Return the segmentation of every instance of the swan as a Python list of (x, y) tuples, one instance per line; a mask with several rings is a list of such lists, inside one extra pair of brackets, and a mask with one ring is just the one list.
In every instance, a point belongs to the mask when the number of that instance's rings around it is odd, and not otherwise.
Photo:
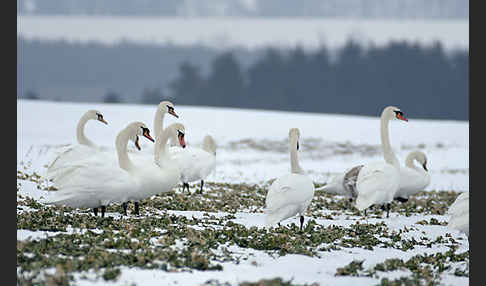
[[(408, 201), (408, 197), (426, 188), (430, 183), (430, 176), (426, 165), (427, 163), (427, 157), (422, 151), (412, 151), (407, 156), (405, 163), (405, 168), (400, 168), (400, 186), (394, 197), (395, 200), (402, 202)], [(363, 165), (358, 165), (342, 173), (336, 175), (332, 178), (330, 183), (321, 188), (324, 192), (342, 195), (349, 197), (352, 199), (357, 197), (356, 184), (357, 176)], [(414, 163), (415, 160), (422, 165), (422, 168), (417, 167)]]
[(108, 122), (104, 118), (101, 112), (97, 110), (89, 110), (84, 113), (82, 117), (79, 119), (76, 130), (76, 138), (79, 145), (71, 145), (69, 146), (58, 154), (51, 164), (49, 164), (46, 174), (47, 178), (53, 180), (58, 176), (62, 174), (62, 169), (67, 165), (76, 160), (84, 158), (95, 154), (101, 151), (101, 148), (87, 138), (84, 131), (86, 123), (90, 120), (96, 120), (108, 125)]
[(302, 230), (304, 219), (304, 213), (314, 197), (314, 185), (312, 180), (305, 173), (300, 166), (298, 160), (298, 155), (300, 132), (298, 128), (292, 128), (289, 130), (290, 152), (291, 173), (282, 176), (276, 179), (271, 185), (267, 194), (265, 202), (266, 207), (264, 211), (265, 215), (265, 225), (269, 227), (281, 221), (296, 215), (300, 215), (300, 230)]
[[(407, 155), (405, 162), (405, 168), (400, 168), (400, 183), (399, 188), (394, 197), (394, 199), (399, 201), (404, 202), (408, 201), (408, 197), (415, 194), (420, 191), (424, 190), (430, 183), (430, 176), (428, 172), (427, 165), (427, 157), (423, 152), (419, 151), (412, 151)], [(416, 161), (420, 163), (422, 167), (415, 166), (414, 161)]]
[(451, 228), (456, 229), (464, 233), (469, 237), (469, 192), (463, 192), (458, 196), (454, 202), (449, 208), (447, 214), (451, 217), (448, 223), (448, 227)]
[(374, 204), (386, 204), (387, 214), (387, 218), (389, 217), (390, 203), (393, 200), (394, 196), (400, 185), (400, 164), (391, 147), (389, 139), (388, 127), (389, 121), (395, 119), (408, 121), (404, 116), (403, 112), (397, 107), (393, 106), (387, 106), (382, 112), (380, 122), (380, 127), (381, 141), (384, 157), (384, 161), (377, 162), (363, 165), (358, 172), (355, 187), (357, 195), (356, 200), (356, 206), (360, 211), (366, 209)]
[[(81, 159), (85, 161), (89, 158), (94, 161), (98, 161), (99, 164), (104, 165), (109, 161), (114, 165), (118, 165), (117, 161), (116, 152), (110, 148), (102, 148), (98, 147), (92, 151), (75, 152), (76, 156), (64, 156), (60, 159), (57, 159), (49, 166), (47, 174), (47, 179), (62, 184), (62, 180), (69, 178), (70, 174), (76, 169), (78, 165), (77, 161)], [(169, 101), (161, 101), (157, 107), (154, 117), (154, 130), (163, 130), (163, 122), (164, 118), (167, 113), (177, 118), (180, 117), (175, 113), (175, 109), (173, 103)], [(134, 158), (139, 157), (148, 156), (148, 153), (142, 151), (136, 153), (131, 150), (127, 150)], [(87, 142), (81, 128), (81, 133), (79, 132), (80, 128), (78, 123), (78, 138), (84, 138), (81, 142)], [(84, 150), (89, 147), (78, 147), (83, 148), (78, 150)], [(95, 162), (91, 162), (90, 164), (95, 164)], [(83, 123), (81, 119), (79, 123)], [(91, 146), (95, 146), (93, 142)], [(137, 149), (141, 150), (138, 146)]]
[[(200, 181), (200, 188), (199, 193), (202, 194), (204, 181), (211, 172), (215, 169), (216, 163), (216, 150), (217, 146), (214, 139), (211, 135), (206, 135), (203, 139), (202, 148), (199, 148), (187, 146), (174, 146), (169, 148), (169, 152), (173, 161), (178, 165), (181, 171), (181, 180), (183, 184), (182, 192), (186, 187), (189, 192), (189, 182)], [(175, 138), (171, 138), (171, 142), (177, 142)]]
[(115, 166), (108, 161), (104, 164), (90, 158), (83, 160), (78, 160), (72, 171), (67, 176), (66, 180), (55, 181), (55, 185), (58, 190), (53, 196), (47, 199), (46, 204), (61, 205), (65, 205), (76, 208), (86, 207), (92, 208), (96, 217), (98, 209), (101, 205), (101, 216), (104, 217), (106, 206), (110, 203), (124, 200), (130, 193), (139, 191), (142, 185), (136, 177), (138, 170), (133, 164), (128, 156), (127, 149), (128, 140), (134, 141), (137, 149), (140, 149), (139, 138), (142, 135), (153, 142), (154, 140), (150, 135), (149, 130), (143, 122), (132, 122), (119, 132), (116, 138), (115, 143), (118, 160), (118, 166)]
[(140, 189), (135, 192), (130, 192), (129, 196), (123, 197), (122, 202), (122, 206), (126, 216), (127, 201), (134, 201), (135, 205), (135, 214), (139, 215), (139, 201), (150, 197), (157, 194), (171, 191), (179, 182), (181, 177), (181, 173), (179, 167), (172, 159), (168, 151), (168, 141), (171, 136), (177, 136), (180, 145), (185, 146), (185, 128), (183, 124), (179, 123), (173, 123), (161, 132), (156, 132), (155, 138), (154, 155), (153, 159), (145, 157), (136, 157), (134, 162), (144, 167), (136, 169), (135, 176), (140, 183)]

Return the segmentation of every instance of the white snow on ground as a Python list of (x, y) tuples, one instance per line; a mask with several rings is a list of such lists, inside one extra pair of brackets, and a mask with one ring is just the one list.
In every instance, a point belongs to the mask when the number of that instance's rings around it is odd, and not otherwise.
[[(224, 108), (179, 106), (174, 102), (179, 119), (167, 115), (164, 124), (168, 125), (174, 122), (182, 122), (186, 127), (186, 142), (191, 145), (199, 145), (206, 134), (212, 134), (218, 145), (216, 171), (207, 178), (207, 182), (243, 182), (253, 184), (261, 184), (289, 171), (288, 130), (292, 127), (300, 128), (302, 142), (300, 152), (301, 165), (317, 183), (326, 183), (330, 175), (346, 170), (355, 164), (381, 160), (378, 113), (376, 117), (248, 110)], [(345, 266), (354, 260), (365, 260), (363, 265), (365, 269), (394, 256), (406, 260), (417, 254), (444, 252), (448, 250), (446, 246), (418, 247), (407, 251), (376, 247), (372, 251), (360, 248), (347, 248), (339, 251), (321, 252), (319, 257), (310, 257), (302, 255), (287, 255), (275, 258), (263, 251), (229, 246), (232, 252), (242, 254), (240, 263), (222, 262), (223, 271), (170, 272), (123, 267), (116, 285), (129, 285), (133, 282), (139, 285), (200, 285), (212, 279), (233, 284), (245, 281), (257, 281), (264, 278), (280, 277), (293, 283), (309, 283), (317, 282), (321, 285), (373, 285), (379, 283), (378, 279), (366, 277), (335, 276), (336, 268)], [(29, 166), (28, 170), (42, 174), (45, 170), (44, 165), (50, 162), (55, 154), (56, 146), (75, 143), (75, 127), (80, 116), (88, 109), (99, 109), (109, 124), (105, 125), (90, 121), (86, 126), (86, 135), (101, 146), (113, 147), (116, 133), (132, 121), (144, 121), (151, 129), (156, 106), (128, 104), (69, 103), (17, 100), (17, 170), (23, 170), (24, 166)], [(432, 183), (426, 190), (440, 190), (469, 191), (469, 122), (415, 119), (412, 111), (402, 110), (409, 119), (409, 123), (391, 122), (390, 131), (393, 148), (402, 163), (410, 150), (419, 149), (427, 154)], [(431, 240), (448, 233), (460, 243), (457, 254), (470, 248), (467, 237), (457, 231), (438, 225), (420, 225), (415, 222), (435, 218), (440, 222), (449, 220), (446, 215), (414, 215), (407, 217), (392, 212), (389, 219), (371, 218), (360, 220), (370, 223), (385, 222), (391, 230), (399, 230), (405, 227), (414, 229), (402, 235), (419, 240), (422, 235)], [(236, 212), (232, 221), (248, 227), (263, 227), (263, 213)], [(18, 179), (19, 189), (18, 194), (39, 200), (46, 192), (38, 189), (36, 183)], [(357, 222), (360, 217), (342, 215), (331, 220), (316, 218), (316, 223), (324, 226), (333, 225), (348, 226)], [(17, 240), (40, 239), (56, 233), (44, 231), (17, 230)], [(75, 278), (84, 275), (91, 279), (76, 279), (76, 285), (103, 285), (107, 283), (102, 279), (95, 279), (95, 273), (75, 274)], [(444, 285), (468, 285), (469, 278), (443, 274), (440, 281)], [(201, 218), (206, 212), (161, 210), (162, 214)], [(379, 277), (398, 278), (412, 273), (408, 271), (383, 272)], [(150, 152), (153, 144), (145, 140), (141, 145), (144, 152)], [(284, 225), (298, 223), (297, 218), (285, 220)], [(108, 216), (120, 219), (120, 214), (108, 212)], [(221, 212), (212, 215), (219, 217), (229, 214)], [(67, 233), (79, 230), (69, 229)], [(29, 211), (24, 205), (23, 211)]]

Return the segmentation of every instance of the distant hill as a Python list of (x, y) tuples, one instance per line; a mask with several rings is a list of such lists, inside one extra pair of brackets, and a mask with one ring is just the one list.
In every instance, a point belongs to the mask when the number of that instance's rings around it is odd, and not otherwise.
[(18, 0), (17, 5), (19, 14), (80, 15), (116, 15), (151, 16), (213, 17), (215, 16), (228, 17), (248, 16), (255, 17), (343, 17), (366, 18), (462, 18), (469, 18), (469, 1), (461, 0), (332, 0), (307, 0), (303, 1), (287, 0), (213, 0), (209, 1), (191, 0), (134, 0), (130, 1), (108, 0), (26, 0), (22, 1)]

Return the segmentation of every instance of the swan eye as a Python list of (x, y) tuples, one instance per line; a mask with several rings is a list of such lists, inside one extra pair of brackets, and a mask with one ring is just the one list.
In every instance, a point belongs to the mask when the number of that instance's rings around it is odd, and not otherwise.
[(143, 134), (149, 134), (150, 132), (148, 128), (142, 127), (141, 126)]
[(178, 136), (184, 136), (185, 135), (184, 132), (180, 131), (182, 130), (177, 130), (178, 132)]
[(399, 115), (403, 116), (403, 112), (399, 110), (394, 110), (395, 114), (398, 116)]

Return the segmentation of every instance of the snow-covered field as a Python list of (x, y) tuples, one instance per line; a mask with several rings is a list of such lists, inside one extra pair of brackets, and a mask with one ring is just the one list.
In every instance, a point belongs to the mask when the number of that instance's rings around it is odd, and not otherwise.
[[(140, 217), (123, 217), (118, 210), (108, 208), (108, 223), (93, 217), (89, 210), (69, 210), (51, 217), (53, 209), (25, 199), (31, 197), (37, 200), (48, 195), (33, 173), (43, 174), (58, 146), (76, 142), (75, 129), (79, 117), (88, 109), (96, 109), (102, 112), (108, 126), (90, 120), (86, 126), (86, 135), (101, 146), (113, 147), (116, 134), (131, 121), (144, 121), (151, 130), (156, 106), (149, 105), (64, 103), (40, 101), (17, 100), (17, 169), (23, 175), (18, 175), (17, 240), (26, 244), (44, 240), (62, 239), (62, 235), (101, 236), (108, 234), (121, 235), (109, 226), (122, 224), (128, 228), (149, 219), (171, 216), (180, 220), (187, 218), (187, 226), (182, 223), (167, 226), (193, 231), (198, 238), (183, 236), (168, 245), (182, 250), (198, 241), (200, 235), (226, 230), (236, 232), (235, 225), (251, 233), (247, 240), (257, 239), (263, 226), (262, 203), (269, 181), (289, 171), (288, 134), (289, 128), (298, 127), (301, 133), (300, 163), (317, 185), (324, 185), (332, 175), (357, 164), (381, 160), (379, 129), (379, 114), (385, 105), (377, 107), (377, 117), (248, 110), (225, 108), (179, 106), (174, 102), (179, 119), (166, 115), (165, 127), (174, 122), (182, 122), (186, 128), (186, 142), (190, 145), (199, 145), (206, 134), (213, 135), (218, 145), (216, 171), (206, 179), (205, 195), (184, 195), (178, 190), (169, 196), (182, 204), (193, 197), (208, 204), (191, 209), (168, 203), (166, 209), (160, 209), (147, 200), (145, 213)], [(116, 285), (227, 285), (237, 285), (245, 281), (253, 282), (279, 277), (294, 284), (347, 285), (354, 283), (361, 285), (378, 285), (384, 277), (391, 280), (407, 277), (412, 280), (416, 273), (407, 268), (381, 270), (376, 266), (391, 258), (401, 259), (405, 262), (416, 255), (444, 253), (453, 248), (456, 256), (470, 249), (466, 235), (446, 227), (448, 217), (442, 208), (436, 213), (430, 204), (409, 213), (397, 205), (386, 220), (380, 212), (366, 218), (348, 209), (325, 209), (320, 201), (335, 204), (346, 200), (339, 196), (319, 194), (314, 200), (305, 224), (313, 220), (315, 224), (311, 230), (324, 234), (331, 231), (333, 225), (349, 232), (346, 236), (328, 243), (302, 245), (306, 250), (290, 245), (286, 253), (232, 240), (217, 243), (209, 248), (209, 265), (219, 264), (223, 269), (211, 270), (188, 266), (180, 268), (173, 266), (167, 270), (146, 268), (127, 263), (119, 265), (120, 274), (116, 275)], [(424, 120), (414, 118), (413, 110), (402, 110), (410, 122), (390, 122), (390, 136), (393, 148), (402, 163), (410, 151), (418, 149), (427, 154), (431, 183), (422, 195), (415, 198), (418, 205), (421, 200), (447, 207), (459, 192), (469, 192), (469, 123), (460, 121)], [(468, 272), (469, 255), (466, 260), (445, 260), (443, 268), (433, 266), (432, 274), (420, 274), (442, 285), (467, 285), (469, 281)], [(375, 227), (383, 222), (385, 231), (374, 235), (379, 241), (372, 248), (361, 246), (364, 242), (348, 245), (345, 239), (358, 233), (359, 224)], [(75, 271), (72, 278), (76, 285), (102, 285), (109, 279), (101, 277), (108, 264), (89, 266), (86, 271)], [(256, 206), (233, 206), (227, 210), (212, 205), (211, 196), (226, 199), (225, 194), (243, 195), (246, 190)], [(65, 222), (61, 232), (51, 222), (41, 227), (32, 224), (36, 211), (43, 219), (56, 220), (60, 216), (68, 216), (85, 221), (79, 225)], [(152, 248), (166, 243), (167, 230), (158, 226), (147, 240)], [(356, 275), (337, 275), (338, 269), (348, 266), (355, 260), (364, 261)], [(279, 235), (291, 237), (294, 242), (311, 234), (288, 233), (281, 229)], [(143, 150), (151, 150), (153, 143), (144, 140), (141, 145)], [(48, 274), (57, 272), (52, 265), (40, 269)], [(295, 217), (282, 223), (290, 227), (298, 222)], [(389, 237), (391, 233), (401, 233), (401, 238), (396, 241)], [(21, 260), (35, 259), (35, 254), (26, 254)], [(153, 202), (165, 201), (164, 197), (156, 197)], [(18, 273), (22, 272), (18, 255)], [(402, 246), (412, 241), (412, 247)], [(129, 250), (115, 248), (113, 252)], [(305, 256), (306, 251), (316, 252)]]

